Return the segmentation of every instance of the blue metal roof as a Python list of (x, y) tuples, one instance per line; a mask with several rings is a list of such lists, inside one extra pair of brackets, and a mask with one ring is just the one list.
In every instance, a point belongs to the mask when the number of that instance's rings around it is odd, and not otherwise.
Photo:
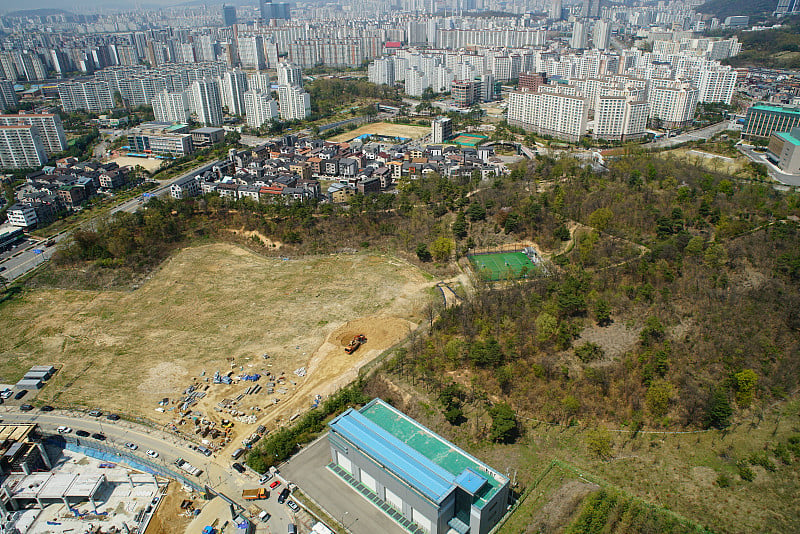
[(481, 475), (469, 468), (467, 468), (455, 479), (455, 483), (464, 489), (472, 495), (476, 494), (487, 481), (485, 477)]
[(332, 432), (341, 436), (428, 498), (438, 504), (451, 492), (454, 486), (454, 476), (450, 473), (421, 454), (399, 439), (351, 408), (329, 423)]

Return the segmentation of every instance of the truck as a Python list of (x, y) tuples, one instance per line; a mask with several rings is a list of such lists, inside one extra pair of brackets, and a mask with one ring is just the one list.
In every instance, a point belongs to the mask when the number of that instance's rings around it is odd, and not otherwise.
[(261, 487), (254, 489), (246, 489), (242, 491), (242, 498), (246, 500), (253, 500), (266, 499), (269, 497), (269, 493), (266, 488)]
[(367, 341), (367, 338), (362, 334), (356, 335), (344, 349), (347, 354), (351, 354), (357, 350), (361, 345)]
[(195, 467), (187, 461), (181, 458), (179, 458), (175, 461), (175, 465), (184, 471), (192, 475), (198, 476), (203, 472), (199, 468)]

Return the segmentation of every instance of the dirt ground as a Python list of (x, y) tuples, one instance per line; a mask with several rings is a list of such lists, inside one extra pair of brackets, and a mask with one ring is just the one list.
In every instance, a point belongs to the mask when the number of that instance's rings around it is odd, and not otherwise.
[[(218, 422), (223, 418), (236, 419), (216, 410), (221, 399), (236, 399), (252, 382), (218, 385), (210, 383), (214, 372), (282, 376), (287, 380), (271, 396), (263, 392), (245, 396), (234, 405), (236, 410), (270, 426), (308, 409), (315, 395), (327, 395), (356, 375), (358, 368), (403, 338), (421, 319), (420, 312), (430, 297), (429, 288), (435, 284), (413, 265), (392, 257), (362, 254), (319, 256), (289, 261), (263, 257), (242, 248), (221, 243), (185, 249), (168, 260), (142, 287), (134, 292), (35, 290), (0, 309), (0, 362), (0, 382), (14, 382), (33, 364), (53, 364), (61, 368), (37, 399), (59, 406), (99, 408), (166, 424), (176, 422), (176, 401), (192, 383), (208, 391), (192, 409), (196, 413)], [(351, 356), (342, 349), (354, 335), (363, 333), (369, 341)], [(234, 441), (253, 426), (236, 424)], [(171, 404), (159, 410), (157, 402), (168, 397)], [(305, 366), (305, 378), (292, 373)]]
[(121, 156), (109, 160), (117, 163), (120, 167), (125, 166), (129, 166), (134, 167), (138, 165), (142, 167), (146, 170), (151, 173), (159, 169), (164, 160), (153, 158), (144, 158), (125, 156)]
[(174, 482), (170, 482), (165, 496), (161, 501), (144, 534), (173, 534), (179, 532), (183, 532), (187, 526), (191, 523), (192, 517), (187, 511), (180, 508), (181, 503), (185, 500), (192, 500), (198, 508), (203, 506), (203, 501), (196, 496), (186, 492), (181, 484)]
[(331, 141), (339, 142), (348, 141), (364, 134), (404, 137), (407, 138), (416, 139), (424, 136), (430, 132), (430, 128), (408, 125), (380, 122), (378, 123), (373, 123), (362, 126), (356, 129), (330, 138)]

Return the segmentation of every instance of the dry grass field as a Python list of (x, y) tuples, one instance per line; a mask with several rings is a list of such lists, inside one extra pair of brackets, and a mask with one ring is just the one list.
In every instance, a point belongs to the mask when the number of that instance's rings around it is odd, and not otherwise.
[(698, 149), (692, 149), (680, 148), (663, 152), (677, 158), (702, 167), (711, 171), (727, 173), (733, 175), (742, 170), (743, 166), (747, 161), (743, 156), (733, 158)]
[(364, 125), (354, 130), (340, 134), (331, 138), (331, 141), (339, 142), (348, 141), (365, 134), (408, 138), (417, 139), (430, 133), (430, 128), (408, 125), (379, 122)]
[[(167, 261), (141, 288), (133, 292), (34, 290), (0, 308), (0, 382), (14, 382), (33, 364), (51, 364), (62, 367), (37, 399), (58, 405), (95, 407), (166, 421), (172, 416), (153, 411), (161, 397), (177, 398), (190, 383), (203, 381), (216, 371), (283, 372), (293, 382), (270, 416), (289, 415), (308, 408), (313, 394), (325, 394), (355, 376), (358, 368), (404, 337), (421, 320), (420, 312), (429, 297), (432, 282), (413, 266), (395, 258), (363, 254), (322, 256), (288, 260), (262, 257), (233, 245), (213, 244), (182, 250)], [(209, 414), (218, 399), (239, 394), (245, 385), (214, 386), (198, 408)], [(344, 354), (343, 346), (358, 332), (367, 335), (368, 343), (352, 355)], [(250, 396), (260, 407), (258, 413), (265, 416), (266, 397)], [(291, 372), (302, 366), (308, 367), (308, 376), (301, 378)]]

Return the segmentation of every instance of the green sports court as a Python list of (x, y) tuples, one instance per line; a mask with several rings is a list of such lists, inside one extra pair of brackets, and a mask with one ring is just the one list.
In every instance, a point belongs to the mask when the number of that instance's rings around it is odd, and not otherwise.
[(506, 252), (502, 253), (470, 255), (469, 259), (475, 267), (477, 273), (486, 280), (493, 281), (521, 278), (534, 271), (536, 266), (524, 252)]

